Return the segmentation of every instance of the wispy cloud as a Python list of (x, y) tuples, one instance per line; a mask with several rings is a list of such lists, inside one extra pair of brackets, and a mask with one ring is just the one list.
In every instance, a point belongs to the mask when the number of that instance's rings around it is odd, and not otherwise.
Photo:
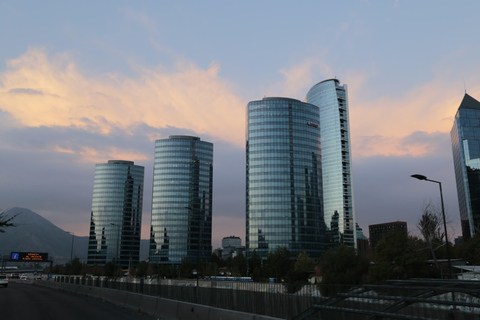
[[(202, 135), (206, 135), (238, 145), (244, 145), (244, 103), (234, 93), (225, 80), (218, 76), (219, 64), (213, 63), (205, 70), (188, 61), (179, 61), (174, 70), (167, 71), (161, 66), (156, 70), (139, 67), (139, 77), (132, 78), (119, 74), (107, 74), (94, 77), (88, 77), (78, 70), (72, 57), (64, 54), (54, 58), (48, 57), (42, 48), (32, 48), (16, 59), (8, 61), (6, 71), (0, 74), (0, 109), (8, 113), (22, 125), (26, 127), (70, 127), (106, 135), (115, 130), (129, 130), (137, 125), (142, 124), (156, 128), (177, 127)], [(85, 151), (84, 156), (95, 156), (92, 151)], [(63, 152), (69, 149), (57, 148)]]
[(143, 26), (147, 28), (149, 31), (154, 32), (156, 31), (156, 26), (154, 20), (149, 17), (145, 12), (135, 10), (131, 8), (127, 7), (124, 7), (119, 9), (119, 11), (125, 14), (130, 20), (134, 21)]
[(29, 95), (43, 95), (43, 92), (36, 90), (28, 88), (13, 88), (8, 91), (8, 93), (9, 93), (28, 94)]
[(319, 57), (313, 57), (307, 58), (302, 61), (287, 68), (280, 69), (280, 72), (284, 78), (281, 82), (274, 85), (269, 89), (269, 94), (274, 95), (278, 95), (280, 94), (287, 97), (297, 97), (302, 101), (306, 94), (305, 88), (314, 84), (313, 82), (318, 81), (319, 76), (330, 76), (332, 73), (332, 68), (323, 57), (325, 57), (327, 53), (323, 52), (319, 53)]
[[(434, 77), (429, 81), (422, 84), (413, 86), (403, 94), (394, 95), (390, 92), (381, 93), (372, 83), (374, 78), (378, 78), (379, 70), (374, 64), (370, 66), (363, 66), (361, 70), (344, 70), (329, 63), (325, 54), (323, 59), (311, 57), (280, 71), (284, 76), (283, 81), (272, 86), (270, 90), (274, 95), (282, 94), (291, 98), (303, 99), (310, 86), (319, 81), (334, 77), (334, 74), (340, 74), (342, 84), (347, 84), (349, 91), (350, 119), (352, 142), (352, 152), (355, 157), (390, 156), (423, 156), (437, 152), (439, 147), (438, 142), (444, 135), (449, 133), (453, 122), (453, 118), (463, 96), (453, 82), (458, 81), (451, 76), (452, 70), (448, 70), (449, 58), (442, 61), (433, 67)], [(468, 90), (474, 96), (480, 97), (480, 87), (473, 87)]]
[[(438, 74), (432, 81), (412, 89), (400, 97), (380, 96), (376, 99), (366, 101), (356, 94), (350, 95), (350, 114), (354, 156), (365, 157), (380, 155), (393, 155), (398, 156), (402, 155), (423, 156), (436, 149), (430, 146), (435, 141), (420, 139), (419, 131), (423, 132), (422, 138), (428, 135), (436, 136), (440, 133), (449, 133), (452, 125), (454, 116), (463, 96), (459, 90), (449, 81), (448, 77)], [(480, 88), (476, 88), (475, 95), (480, 95)]]

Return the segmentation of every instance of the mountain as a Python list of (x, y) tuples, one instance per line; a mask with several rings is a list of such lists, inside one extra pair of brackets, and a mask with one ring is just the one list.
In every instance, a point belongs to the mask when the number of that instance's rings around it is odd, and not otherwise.
[[(55, 264), (62, 264), (68, 262), (70, 259), (72, 244), (72, 235), (59, 228), (43, 217), (29, 209), (14, 207), (4, 212), (5, 217), (17, 216), (11, 222), (15, 224), (15, 227), (9, 227), (4, 229), (5, 233), (0, 233), (0, 255), (10, 255), (11, 252), (44, 252), (48, 253), (49, 260), (53, 260)], [(73, 257), (79, 257), (82, 261), (86, 260), (88, 241), (88, 237), (84, 237), (74, 236), (73, 243)]]
[[(72, 235), (63, 230), (38, 214), (26, 208), (22, 208), (14, 207), (4, 212), (5, 217), (17, 216), (12, 221), (16, 227), (9, 227), (4, 229), (5, 233), (0, 233), (0, 255), (5, 255), (9, 256), (11, 252), (43, 252), (48, 253), (49, 260), (53, 260), (55, 264), (64, 264), (70, 260), (72, 245)], [(82, 262), (86, 262), (87, 258), (88, 242), (88, 236), (74, 236), (73, 243), (73, 257), (78, 257)], [(149, 240), (141, 240), (140, 256), (141, 260), (145, 260), (148, 256), (148, 246)]]

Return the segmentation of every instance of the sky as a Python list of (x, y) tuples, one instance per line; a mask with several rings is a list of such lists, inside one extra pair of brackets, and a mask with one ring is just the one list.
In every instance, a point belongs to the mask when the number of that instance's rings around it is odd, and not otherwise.
[(348, 86), (355, 213), (357, 222), (367, 237), (369, 224), (406, 220), (410, 234), (419, 234), (416, 226), (425, 205), (430, 202), (440, 207), (440, 192), (437, 184), (412, 179), (409, 175), (417, 173), (442, 182), (450, 239), (461, 235), (450, 135), (454, 117), (465, 92), (480, 101), (480, 43), (478, 39), (480, 2), (373, 0), (331, 1), (152, 1), (16, 1), (0, 0), (0, 202), (0, 208), (24, 207), (38, 213), (59, 227), (80, 236), (88, 236), (95, 165), (113, 159), (129, 160), (145, 167), (142, 239), (149, 238), (153, 169), (154, 141), (178, 134), (194, 135), (214, 145), (213, 248), (220, 247), (222, 237), (234, 235), (245, 241), (245, 111), (247, 103), (268, 96), (288, 97), (303, 100), (312, 85), (333, 77)]

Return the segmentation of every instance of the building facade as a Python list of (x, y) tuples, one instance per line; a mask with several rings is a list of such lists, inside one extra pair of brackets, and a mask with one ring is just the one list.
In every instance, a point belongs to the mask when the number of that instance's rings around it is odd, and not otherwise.
[(242, 247), (241, 240), (241, 238), (236, 236), (230, 236), (228, 237), (224, 237), (222, 240), (222, 245), (223, 249), (228, 248), (238, 248)]
[(475, 233), (480, 233), (480, 102), (465, 93), (464, 97), (457, 111), (451, 133), (451, 139), (455, 172), (458, 199), (463, 239), (465, 241), (472, 237)]
[(221, 256), (223, 260), (225, 260), (231, 257), (235, 257), (238, 253), (243, 252), (245, 251), (245, 247), (242, 247), (241, 238), (236, 236), (231, 236), (227, 237), (222, 238), (222, 252)]
[(353, 184), (351, 172), (351, 159), (348, 98), (347, 93), (347, 85), (341, 85), (337, 79), (329, 79), (316, 84), (306, 94), (306, 102), (319, 107), (319, 122), (321, 141), (321, 151), (323, 198), (323, 205), (326, 227), (326, 241), (328, 246), (333, 246), (339, 244), (344, 244), (352, 247), (356, 247), (356, 227), (353, 194)]
[(187, 259), (191, 262), (210, 259), (212, 252), (212, 201), (213, 179), (213, 143), (202, 141), (198, 137), (175, 135), (168, 138), (157, 140), (155, 144), (155, 155), (152, 204), (152, 214), (150, 235), (149, 256), (150, 263), (171, 264), (180, 265), (183, 259)]
[(94, 183), (91, 216), (88, 252), (87, 264), (92, 265), (96, 264), (103, 265), (112, 260), (123, 267), (136, 266), (139, 261), (141, 230), (142, 207), (143, 199), (144, 167), (136, 165), (132, 161), (116, 160), (111, 160), (106, 163), (96, 165)]
[(318, 107), (295, 99), (273, 97), (247, 103), (246, 161), (246, 254), (249, 258), (254, 250), (262, 259), (266, 259), (269, 253), (279, 247), (286, 247), (295, 259), (303, 250), (316, 260), (324, 251), (323, 237), (325, 229), (322, 210), (320, 142), (319, 115)]
[(369, 225), (369, 232), (370, 246), (373, 250), (380, 240), (388, 233), (403, 232), (408, 233), (407, 222), (397, 221), (395, 222), (391, 222), (372, 225)]

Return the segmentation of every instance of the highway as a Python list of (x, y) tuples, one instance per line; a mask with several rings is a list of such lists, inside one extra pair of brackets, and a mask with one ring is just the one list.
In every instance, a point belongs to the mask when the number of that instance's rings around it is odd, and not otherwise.
[(7, 288), (0, 287), (0, 319), (11, 320), (39, 319), (52, 320), (93, 320), (97, 319), (108, 320), (141, 320), (152, 319), (149, 317), (130, 310), (121, 308), (107, 302), (97, 299), (85, 296), (77, 295), (29, 283), (19, 283), (10, 281)]

